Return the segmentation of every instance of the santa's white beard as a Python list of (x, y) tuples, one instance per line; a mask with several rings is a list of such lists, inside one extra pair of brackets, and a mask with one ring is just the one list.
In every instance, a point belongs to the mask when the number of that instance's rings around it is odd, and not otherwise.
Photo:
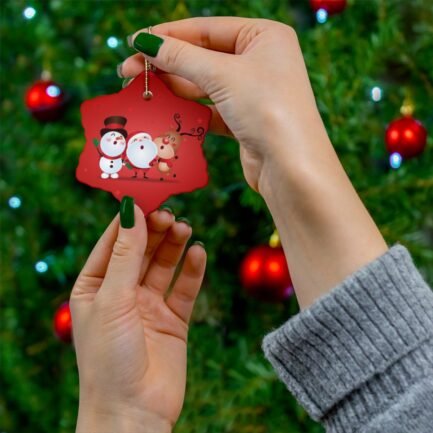
[[(136, 142), (128, 144), (126, 154), (129, 161), (134, 167), (139, 168), (150, 168), (150, 162), (156, 157), (157, 153), (157, 149), (155, 144), (150, 140), (141, 140)], [(140, 147), (143, 146), (143, 149)]]

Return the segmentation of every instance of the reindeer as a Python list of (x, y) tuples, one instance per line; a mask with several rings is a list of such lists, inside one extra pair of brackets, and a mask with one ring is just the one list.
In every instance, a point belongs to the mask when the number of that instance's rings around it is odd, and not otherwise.
[[(176, 130), (170, 130), (158, 137), (154, 139), (154, 142), (157, 146), (158, 155), (156, 161), (157, 167), (160, 173), (164, 174), (165, 176), (169, 176), (173, 167), (173, 160), (178, 159), (177, 152), (183, 140), (183, 136), (189, 136), (196, 137), (200, 140), (202, 139), (205, 131), (203, 127), (192, 128), (189, 133), (185, 132), (181, 132), (182, 125), (179, 113), (175, 113), (173, 117), (177, 126)], [(161, 177), (160, 180), (163, 181), (165, 177)], [(175, 172), (172, 177), (176, 177)]]

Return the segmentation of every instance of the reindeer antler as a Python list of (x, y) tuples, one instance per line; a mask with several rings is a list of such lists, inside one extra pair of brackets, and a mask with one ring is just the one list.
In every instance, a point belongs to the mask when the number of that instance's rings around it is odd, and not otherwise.
[(197, 129), (193, 128), (191, 129), (191, 133), (180, 133), (181, 136), (187, 135), (188, 136), (199, 137), (197, 138), (202, 139), (203, 136), (205, 131), (203, 127), (198, 127)]
[(177, 126), (176, 132), (179, 132), (181, 129), (181, 121), (180, 119), (181, 117), (179, 113), (175, 113), (173, 117), (174, 117), (174, 121), (176, 122)]

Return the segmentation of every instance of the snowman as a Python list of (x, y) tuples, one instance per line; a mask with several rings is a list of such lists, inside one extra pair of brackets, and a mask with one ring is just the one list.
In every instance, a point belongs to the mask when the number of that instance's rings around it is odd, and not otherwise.
[(112, 116), (104, 119), (105, 128), (101, 129), (101, 139), (99, 143), (98, 150), (100, 155), (99, 166), (102, 172), (101, 174), (101, 178), (106, 179), (110, 177), (116, 180), (119, 176), (118, 172), (122, 169), (123, 163), (122, 157), (126, 148), (126, 141), (127, 133), (124, 127), (127, 121), (126, 118), (119, 116)]
[(128, 140), (126, 154), (125, 164), (134, 170), (135, 173), (133, 177), (137, 178), (139, 172), (143, 173), (143, 178), (147, 178), (146, 174), (149, 169), (157, 160), (157, 147), (148, 133), (140, 132), (131, 136)]

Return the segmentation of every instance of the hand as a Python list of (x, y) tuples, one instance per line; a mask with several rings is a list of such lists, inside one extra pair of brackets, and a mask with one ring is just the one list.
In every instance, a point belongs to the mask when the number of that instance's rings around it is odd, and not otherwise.
[[(386, 251), (387, 246), (370, 216), (357, 195), (337, 157), (318, 112), (299, 44), (294, 30), (283, 24), (267, 20), (230, 17), (210, 17), (188, 19), (153, 26), (151, 35), (139, 31), (130, 38), (134, 47), (145, 54), (147, 59), (160, 70), (159, 74), (178, 95), (191, 99), (209, 97), (214, 102), (211, 131), (221, 134), (232, 134), (239, 140), (241, 161), (245, 177), (250, 186), (262, 195), (271, 212), (284, 248), (300, 307), (308, 306), (350, 274)], [(134, 77), (145, 69), (142, 53), (127, 58), (119, 69), (123, 76)]]
[[(317, 141), (326, 135), (315, 101), (295, 31), (289, 26), (269, 20), (228, 17), (194, 18), (157, 25), (152, 28), (152, 34), (164, 38), (156, 57), (145, 56), (160, 70), (159, 75), (178, 95), (191, 99), (210, 98), (214, 103), (210, 130), (219, 134), (234, 135), (241, 145), (241, 160), (246, 180), (253, 189), (258, 190), (263, 167), (268, 160), (270, 165), (282, 158), (300, 153), (308, 139), (301, 140), (307, 135)], [(120, 69), (121, 75), (132, 78), (144, 70), (143, 54), (136, 54), (125, 60)], [(134, 47), (143, 51), (141, 39), (141, 30), (133, 35)]]
[(130, 213), (134, 215), (135, 225), (131, 228), (124, 228), (119, 225), (119, 216), (115, 218), (98, 242), (88, 259), (73, 288), (70, 299), (74, 337), (80, 381), (80, 402), (77, 433), (122, 431), (169, 432), (178, 418), (183, 404), (186, 378), (186, 344), (190, 315), (204, 275), (206, 256), (204, 249), (196, 244), (188, 249), (180, 272), (170, 294), (166, 294), (192, 230), (185, 222), (175, 222), (173, 215), (167, 211), (155, 211), (145, 219), (140, 209), (136, 205), (132, 212), (132, 200)]

